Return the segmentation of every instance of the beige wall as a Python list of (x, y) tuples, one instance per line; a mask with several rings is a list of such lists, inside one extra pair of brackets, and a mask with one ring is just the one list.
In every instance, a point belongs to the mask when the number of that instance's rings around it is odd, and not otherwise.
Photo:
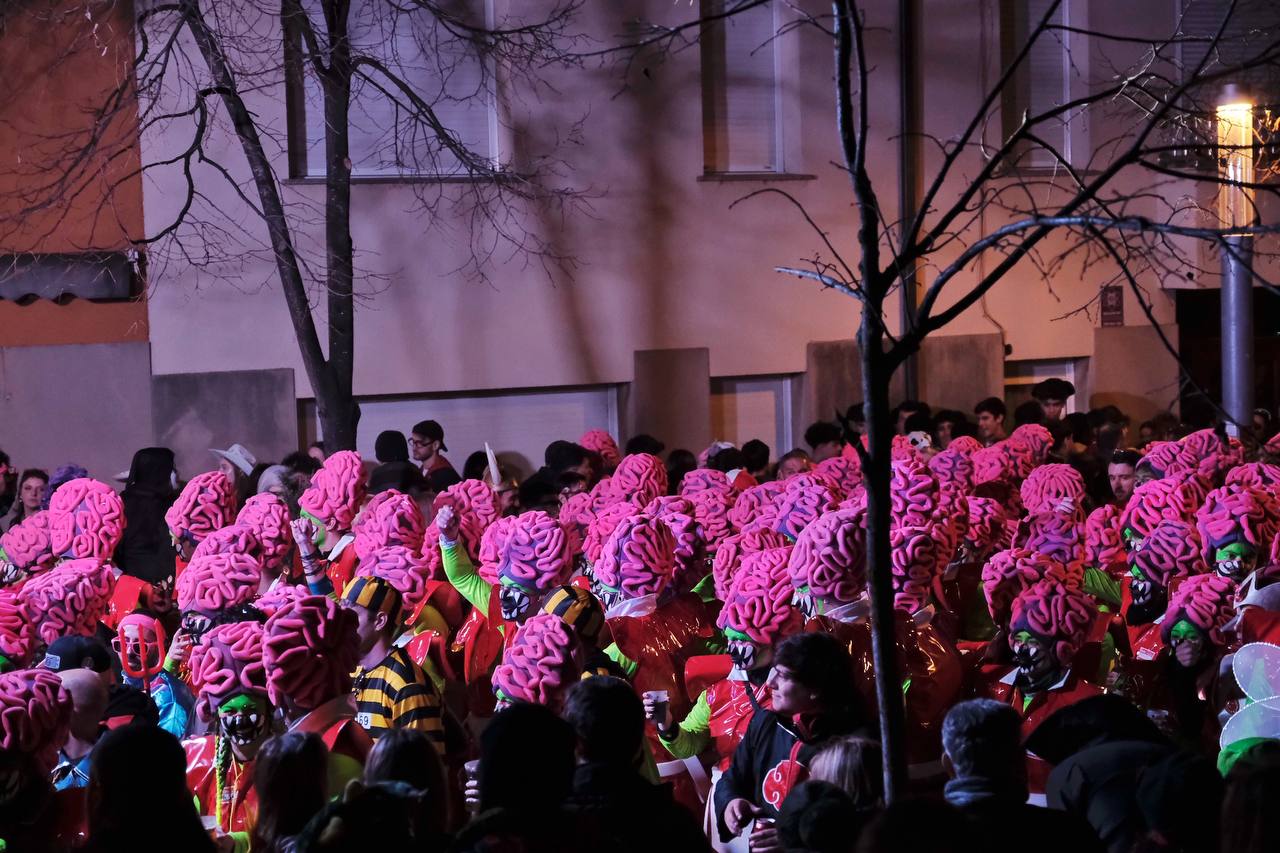
[[(773, 272), (775, 266), (799, 263), (819, 250), (818, 242), (789, 205), (775, 195), (729, 206), (752, 190), (779, 186), (805, 205), (843, 250), (852, 245), (851, 199), (846, 178), (830, 164), (840, 158), (833, 131), (830, 42), (802, 29), (782, 38), (785, 99), (795, 119), (786, 128), (788, 170), (815, 178), (777, 183), (703, 181), (698, 50), (686, 50), (638, 75), (620, 95), (617, 69), (589, 66), (560, 73), (556, 89), (516, 118), (524, 130), (546, 137), (588, 113), (582, 146), (566, 151), (568, 180), (595, 193), (590, 211), (546, 232), (578, 260), (574, 277), (547, 276), (535, 265), (499, 259), (487, 268), (488, 283), (472, 281), (455, 272), (467, 259), (467, 245), (456, 231), (433, 226), (413, 213), (415, 186), (359, 183), (353, 191), (353, 232), (368, 298), (358, 309), (356, 391), (363, 396), (630, 382), (636, 350), (707, 347), (712, 377), (804, 372), (808, 342), (851, 338), (859, 313), (853, 300)], [(174, 262), (152, 270), (154, 296), (149, 303), (154, 370), (159, 373), (295, 367), (299, 397), (310, 396), (271, 263), (260, 254), (238, 253), (235, 264), (204, 272)], [(1016, 359), (1092, 356), (1096, 319), (1083, 314), (1057, 319), (1087, 302), (1115, 271), (1070, 263), (1055, 271), (1051, 285), (1025, 263), (944, 333), (1002, 335)], [(923, 32), (926, 130), (942, 140), (954, 136), (977, 104), (994, 63), (993, 1), (928, 3)], [(868, 3), (873, 119), (870, 159), (887, 217), (894, 218), (897, 104), (892, 1)], [(584, 24), (601, 42), (616, 36), (627, 16), (672, 21), (688, 16), (688, 4), (637, 0), (628, 4), (587, 3)], [(283, 86), (277, 81), (251, 96), (250, 106), (267, 128), (278, 172), (285, 174)], [(1092, 25), (1107, 26), (1171, 15), (1172, 3), (1147, 0), (1124, 4), (1087, 3)], [(201, 188), (261, 238), (264, 230), (243, 213), (227, 183), (208, 169), (197, 173)], [(152, 229), (167, 221), (177, 197), (160, 177), (147, 187), (146, 216)], [(226, 129), (215, 129), (207, 147), (244, 179), (247, 171)], [(292, 183), (286, 192), (300, 223), (306, 206), (323, 202), (322, 186)], [(144, 155), (153, 159), (183, 141), (173, 134), (144, 138)], [(1172, 322), (1172, 303), (1149, 281), (1161, 321)], [(314, 249), (323, 234), (316, 225), (300, 224), (301, 243)], [(960, 176), (980, 166), (977, 153), (961, 161)], [(1136, 303), (1129, 303), (1128, 323), (1142, 323)], [(987, 227), (1001, 220), (994, 208), (982, 214)], [(936, 167), (939, 155), (927, 144), (929, 165)]]

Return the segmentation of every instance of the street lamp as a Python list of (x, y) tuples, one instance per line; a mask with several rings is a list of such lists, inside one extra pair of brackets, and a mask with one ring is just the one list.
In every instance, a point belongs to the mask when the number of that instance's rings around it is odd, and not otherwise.
[(1254, 182), (1253, 129), (1254, 103), (1242, 88), (1229, 84), (1223, 89), (1216, 107), (1219, 177), (1218, 208), (1220, 226), (1226, 234), (1222, 248), (1221, 341), (1223, 404), (1225, 410), (1237, 424), (1251, 424), (1254, 377), (1254, 360), (1252, 286), (1252, 235), (1238, 231), (1253, 226), (1255, 210), (1252, 186)]

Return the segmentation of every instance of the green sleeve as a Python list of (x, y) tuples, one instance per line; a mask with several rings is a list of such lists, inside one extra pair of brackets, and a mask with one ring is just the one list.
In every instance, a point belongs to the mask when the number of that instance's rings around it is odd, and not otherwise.
[(1122, 591), (1121, 582), (1112, 578), (1105, 573), (1096, 568), (1086, 568), (1084, 582), (1084, 591), (1096, 599), (1100, 605), (1108, 605), (1117, 609), (1121, 603)]
[(622, 653), (616, 643), (612, 643), (603, 652), (620, 667), (624, 672), (628, 679), (634, 678), (635, 674), (638, 669), (638, 663), (632, 661)]
[(250, 833), (246, 831), (236, 831), (228, 834), (234, 843), (233, 853), (247, 853), (250, 849)]
[(710, 711), (705, 689), (699, 696), (694, 706), (682, 721), (677, 724), (673, 736), (669, 738), (665, 735), (660, 736), (661, 743), (673, 757), (680, 759), (690, 758), (699, 755), (710, 743), (709, 727)]
[(461, 596), (487, 616), (489, 612), (490, 600), (492, 585), (483, 579), (472, 564), (464, 549), (457, 544), (447, 545), (441, 543), (441, 548), (443, 567), (447, 578)]

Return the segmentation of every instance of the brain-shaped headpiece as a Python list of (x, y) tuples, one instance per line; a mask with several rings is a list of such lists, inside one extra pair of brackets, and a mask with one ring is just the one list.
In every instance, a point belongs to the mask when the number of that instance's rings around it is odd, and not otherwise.
[(583, 552), (593, 565), (599, 562), (606, 543), (620, 523), (626, 518), (640, 514), (641, 510), (630, 502), (621, 502), (609, 505), (597, 512), (588, 526), (586, 537), (583, 544)]
[(578, 657), (579, 643), (571, 627), (555, 614), (541, 613), (527, 620), (519, 629), (492, 676), (493, 687), (510, 701), (541, 704), (559, 712), (568, 689), (579, 679), (581, 669)]
[(165, 520), (171, 534), (177, 540), (186, 540), (197, 544), (207, 536), (232, 522), (236, 513), (234, 486), (228, 478), (218, 470), (200, 474), (190, 480), (184, 487), (178, 498), (165, 514)]
[(810, 474), (800, 474), (788, 479), (784, 491), (775, 503), (776, 513), (774, 529), (795, 541), (807, 526), (823, 514), (836, 508), (838, 502), (828, 483)]
[(965, 453), (955, 448), (955, 441), (951, 446), (937, 454), (928, 463), (928, 467), (939, 482), (940, 486), (964, 492), (970, 491), (974, 484), (974, 465), (970, 453)]
[(975, 485), (990, 482), (1011, 480), (1013, 476), (1013, 468), (1010, 457), (1005, 451), (1003, 447), (1004, 442), (1000, 442), (995, 445), (975, 451), (971, 456), (974, 469), (973, 478)]
[(983, 590), (991, 617), (997, 626), (1004, 626), (1008, 624), (1014, 599), (1024, 590), (1047, 577), (1062, 581), (1066, 574), (1066, 569), (1062, 564), (1045, 554), (1022, 548), (1013, 548), (997, 552), (985, 565), (981, 575)]
[(235, 695), (267, 696), (267, 677), (263, 659), (265, 631), (263, 625), (255, 621), (244, 621), (217, 626), (205, 633), (199, 644), (192, 649), (190, 660), (191, 680), (198, 697), (197, 709), (201, 718), (207, 721), (213, 718), (218, 707)]
[(567, 580), (572, 564), (568, 537), (557, 519), (541, 511), (529, 511), (516, 517), (504, 537), (500, 547), (496, 569), (500, 582), (511, 583), (528, 590), (542, 592), (562, 584)]
[(45, 772), (50, 772), (56, 764), (57, 754), (67, 739), (72, 707), (71, 697), (56, 674), (46, 669), (29, 669), (0, 675), (0, 750), (32, 755)]
[(646, 515), (635, 515), (626, 518), (619, 523), (606, 543), (599, 561), (595, 565), (595, 577), (602, 587), (620, 593), (624, 600), (661, 592), (673, 578), (675, 541), (668, 527), (659, 520)]
[(32, 573), (46, 569), (53, 565), (55, 557), (52, 547), (49, 528), (49, 511), (41, 510), (25, 518), (22, 522), (13, 526), (0, 537), (0, 546), (11, 563), (22, 571)]
[(666, 493), (668, 489), (667, 469), (659, 458), (650, 454), (640, 453), (629, 455), (622, 459), (610, 481), (610, 491), (616, 500), (627, 500), (638, 507), (643, 507), (655, 498)]
[(55, 555), (72, 559), (89, 558), (108, 561), (122, 537), (125, 525), (123, 502), (117, 493), (106, 484), (89, 478), (80, 478), (68, 482), (59, 487), (51, 498), (48, 520), (50, 544)]
[(891, 440), (890, 457), (892, 462), (904, 462), (919, 461), (919, 454), (917, 449), (908, 436), (904, 435), (894, 435)]
[(938, 539), (934, 528), (901, 526), (893, 529), (890, 536), (892, 577), (895, 594), (895, 608), (912, 613), (928, 604), (934, 576), (938, 570), (941, 557)]
[(737, 493), (729, 480), (726, 473), (710, 468), (699, 468), (686, 474), (681, 482), (680, 495), (690, 497), (694, 494), (704, 491), (711, 490), (728, 493)]
[(84, 558), (65, 562), (46, 572), (35, 576), (22, 587), (21, 596), (27, 612), (37, 623), (37, 632), (41, 641), (47, 645), (62, 636), (89, 636), (95, 632), (98, 622), (106, 610), (114, 587), (114, 576), (110, 567), (94, 558)]
[(969, 456), (984, 448), (980, 441), (972, 436), (960, 436), (952, 440), (948, 445), (947, 450), (955, 450), (965, 455)]
[(1280, 466), (1262, 462), (1252, 462), (1239, 465), (1233, 468), (1228, 472), (1224, 481), (1224, 485), (1229, 486), (1233, 485), (1255, 487), (1274, 492), (1275, 488), (1280, 482)]
[(1148, 468), (1155, 474), (1157, 479), (1162, 478), (1169, 472), (1175, 468), (1180, 447), (1177, 442), (1167, 441), (1151, 443), (1142, 459), (1138, 462), (1138, 466)]
[(232, 553), (245, 555), (261, 562), (261, 546), (253, 530), (246, 525), (232, 524), (206, 536), (195, 549), (192, 559), (224, 553)]
[(894, 463), (890, 485), (892, 521), (893, 526), (921, 528), (933, 522), (939, 506), (939, 488), (937, 479), (925, 465), (915, 461)]
[(863, 482), (859, 461), (855, 457), (837, 456), (821, 461), (813, 470), (813, 474), (832, 485), (838, 499), (842, 499)]
[(1079, 472), (1070, 465), (1056, 463), (1043, 465), (1034, 469), (1021, 485), (1020, 493), (1026, 511), (1032, 515), (1050, 512), (1062, 512), (1080, 520), (1084, 519), (1083, 510), (1085, 495), (1085, 483)]
[(1121, 530), (1130, 529), (1138, 540), (1144, 540), (1163, 519), (1175, 519), (1190, 522), (1194, 521), (1197, 508), (1200, 504), (1198, 491), (1199, 483), (1190, 483), (1174, 478), (1148, 481), (1137, 487), (1122, 513)]
[(427, 562), (419, 553), (401, 545), (389, 545), (372, 551), (359, 559), (354, 575), (382, 578), (392, 585), (400, 595), (403, 602), (403, 616), (415, 612), (427, 595), (427, 584), (431, 576)]
[(247, 555), (228, 552), (195, 557), (177, 581), (176, 598), (179, 610), (183, 612), (196, 612), (211, 618), (227, 608), (251, 602), (258, 593), (261, 580), (261, 563)]
[(1225, 486), (1209, 493), (1196, 517), (1196, 526), (1201, 538), (1206, 563), (1212, 562), (1215, 551), (1230, 542), (1242, 542), (1251, 546), (1260, 554), (1267, 553), (1280, 525), (1280, 508), (1270, 494), (1260, 489), (1249, 487)]
[(373, 496), (361, 511), (353, 526), (355, 553), (360, 560), (376, 549), (391, 546), (403, 546), (411, 550), (421, 551), (426, 525), (417, 501), (408, 495), (390, 488)]
[(570, 496), (560, 508), (558, 518), (570, 537), (571, 549), (575, 555), (583, 550), (589, 527), (595, 516), (590, 493), (582, 492)]
[(694, 519), (707, 549), (714, 550), (729, 536), (736, 532), (730, 520), (729, 515), (736, 499), (736, 494), (733, 490), (705, 489), (685, 496), (692, 508)]
[(306, 586), (282, 582), (278, 583), (254, 602), (253, 607), (269, 618), (289, 604), (311, 594)]
[(492, 584), (499, 583), (498, 566), (507, 541), (511, 535), (517, 522), (515, 516), (506, 516), (498, 519), (485, 530), (480, 542), (478, 571), (485, 581)]
[(18, 594), (8, 590), (0, 590), (0, 655), (4, 656), (12, 667), (20, 668), (26, 665), (36, 640), (35, 624), (26, 611), (25, 603)]
[(1088, 515), (1085, 525), (1085, 558), (1088, 565), (1104, 571), (1114, 570), (1123, 566), (1128, 560), (1121, 532), (1120, 510), (1113, 504), (1105, 504)]
[(814, 599), (842, 604), (855, 601), (865, 588), (867, 570), (865, 516), (857, 510), (838, 510), (825, 513), (804, 529), (793, 548), (788, 567), (793, 588), (800, 591), (808, 590)]
[(786, 537), (772, 529), (755, 527), (748, 529), (725, 539), (716, 551), (712, 566), (713, 581), (717, 599), (724, 602), (727, 598), (733, 578), (741, 569), (743, 559), (746, 555), (763, 550), (784, 547), (790, 544)]
[(501, 516), (497, 492), (488, 484), (480, 480), (464, 480), (446, 489), (435, 501), (434, 506), (437, 511), (444, 506), (452, 506), (458, 515), (461, 539), (468, 545), (469, 554), (477, 546), (485, 530)]
[(1215, 574), (1203, 574), (1191, 577), (1181, 584), (1171, 599), (1161, 626), (1161, 635), (1164, 642), (1168, 643), (1172, 629), (1178, 621), (1186, 620), (1206, 634), (1209, 642), (1221, 647), (1225, 642), (1220, 629), (1234, 616), (1235, 583), (1228, 578)]
[(786, 482), (773, 480), (748, 488), (739, 495), (728, 515), (728, 520), (736, 529), (743, 530), (749, 527), (772, 527), (776, 517), (776, 501), (786, 488)]
[(1195, 526), (1185, 521), (1174, 519), (1167, 519), (1160, 522), (1144, 541), (1141, 547), (1134, 550), (1131, 556), (1132, 562), (1148, 579), (1162, 587), (1168, 588), (1172, 579), (1205, 572), (1207, 568), (1202, 556), (1200, 538)]
[(755, 552), (743, 557), (741, 570), (735, 577), (717, 623), (722, 629), (730, 629), (747, 636), (756, 643), (770, 645), (799, 629), (802, 619), (801, 613), (791, 604), (794, 594), (788, 567), (791, 547), (784, 547)]
[(340, 531), (350, 529), (366, 495), (367, 477), (361, 457), (355, 451), (340, 451), (326, 458), (321, 469), (312, 478), (310, 487), (303, 492), (299, 500), (300, 507), (326, 525), (331, 525)]
[(267, 674), (268, 695), (274, 705), (302, 710), (311, 710), (336, 697), (346, 694), (351, 688), (351, 675), (357, 663), (358, 645), (356, 634), (357, 616), (350, 610), (342, 608), (331, 597), (313, 595), (296, 600), (275, 613), (266, 623), (263, 659)]
[(1029, 518), (1026, 525), (1027, 533), (1025, 548), (1044, 554), (1080, 573), (1082, 582), (1085, 556), (1085, 538), (1084, 525), (1070, 516), (1049, 511)]
[(660, 496), (645, 507), (644, 513), (656, 517), (665, 523), (671, 531), (675, 540), (676, 580), (682, 587), (695, 585), (706, 575), (705, 562), (706, 550), (701, 528), (696, 519), (696, 509), (689, 499), (678, 496)]
[(614, 469), (621, 461), (622, 457), (615, 439), (607, 431), (596, 429), (588, 431), (581, 436), (578, 443), (587, 450), (596, 453), (600, 456), (606, 467)]
[(293, 546), (292, 536), (289, 526), (290, 518), (287, 504), (277, 496), (269, 493), (262, 493), (249, 498), (237, 517), (236, 523), (252, 530), (258, 541), (264, 570), (277, 573), (284, 567)]
[(1179, 448), (1173, 468), (1195, 471), (1211, 480), (1229, 467), (1228, 450), (1213, 429), (1204, 429), (1189, 434), (1178, 442)]
[(1038, 424), (1024, 424), (1013, 431), (1005, 443), (1004, 451), (1010, 456), (1013, 467), (1014, 476), (1019, 479), (1024, 479), (1037, 467), (1045, 463), (1053, 441), (1052, 436), (1048, 429)]
[(1024, 630), (1051, 641), (1053, 654), (1062, 666), (1069, 666), (1077, 653), (1085, 643), (1090, 628), (1097, 616), (1096, 608), (1084, 593), (1070, 588), (1056, 580), (1046, 579), (1038, 582), (1020, 593), (1013, 601), (1010, 622), (1010, 640), (1017, 633)]
[(981, 558), (993, 549), (1002, 547), (1008, 534), (1007, 516), (1003, 505), (994, 499), (981, 497), (969, 497), (967, 501), (968, 523), (964, 539), (969, 543), (975, 555)]

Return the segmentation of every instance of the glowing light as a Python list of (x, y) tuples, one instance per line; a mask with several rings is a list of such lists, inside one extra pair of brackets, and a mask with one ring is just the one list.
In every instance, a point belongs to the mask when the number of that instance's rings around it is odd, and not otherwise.
[(1223, 228), (1241, 228), (1253, 225), (1255, 210), (1253, 191), (1249, 186), (1255, 179), (1253, 144), (1254, 140), (1254, 104), (1243, 97), (1233, 87), (1229, 87), (1221, 104), (1216, 107), (1219, 172), (1223, 183), (1219, 185), (1218, 204), (1220, 220)]

